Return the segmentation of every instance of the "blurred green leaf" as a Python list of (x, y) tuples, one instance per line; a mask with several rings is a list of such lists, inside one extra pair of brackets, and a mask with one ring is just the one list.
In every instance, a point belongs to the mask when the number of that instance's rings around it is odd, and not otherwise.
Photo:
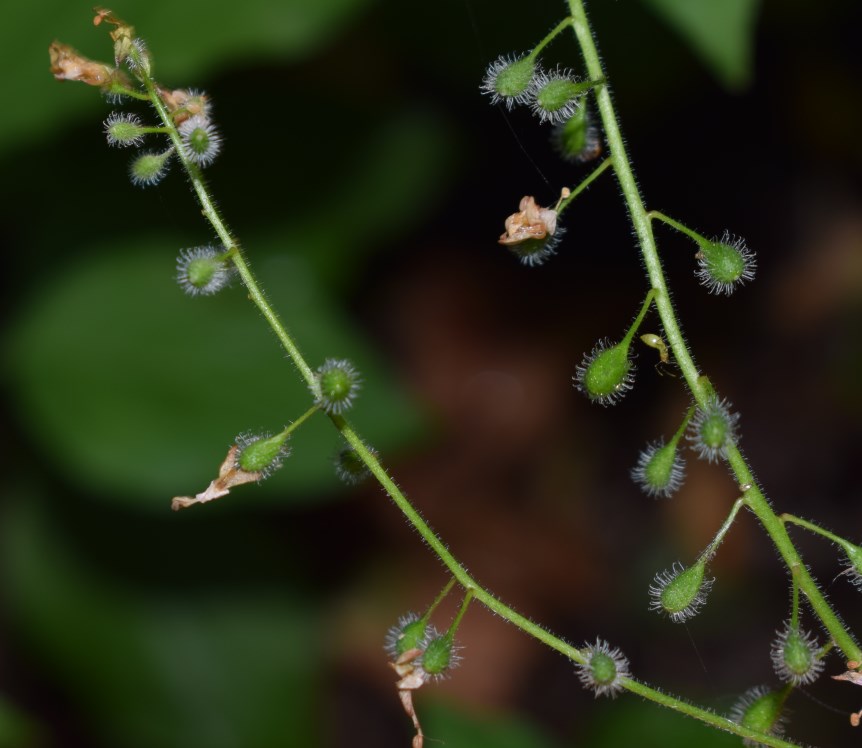
[[(403, 111), (386, 119), (362, 142), (342, 169), (343, 177), (319, 190), (325, 197), (284, 225), (282, 236), (293, 244), (313, 266), (328, 285), (333, 283), (341, 287), (348, 281), (355, 281), (357, 267), (383, 242), (390, 241), (433, 209), (451, 171), (453, 139), (446, 123), (432, 112), (418, 111)], [(328, 172), (322, 171), (326, 181), (332, 181)]]
[[(58, 685), (87, 728), (112, 748), (187, 748), (195, 745), (210, 748), (281, 748), (285, 745), (315, 745), (319, 743), (321, 649), (314, 610), (279, 589), (277, 600), (268, 593), (203, 595), (190, 593), (174, 599), (106, 581), (103, 570), (82, 565), (71, 553), (36, 502), (21, 502), (5, 514), (2, 529), (2, 577), (8, 616), (53, 683)], [(154, 546), (151, 564), (166, 564)]]
[[(111, 3), (111, 8), (123, 19), (133, 24), (149, 45), (155, 61), (157, 74), (166, 86), (187, 86), (222, 69), (236, 66), (239, 59), (293, 59), (310, 54), (331, 40), (360, 11), (371, 4), (373, 0), (282, 0), (276, 4), (266, 0), (245, 0), (240, 12), (234, 4), (192, 0), (176, 3), (163, 0), (142, 3)], [(93, 28), (89, 6), (62, 0), (44, 0), (10, 6), (0, 27), (0, 44), (6, 61), (14, 61), (14, 74), (3, 72), (4, 94), (17, 105), (7, 107), (0, 124), (0, 151), (59, 129), (72, 119), (72, 112), (95, 111), (99, 104), (97, 95), (86, 95), (81, 84), (55, 83), (48, 71), (48, 45), (54, 38), (78, 48), (83, 54), (94, 59), (109, 61), (114, 53), (105, 27)]]
[[(131, 502), (163, 512), (171, 495), (201, 492), (211, 480), (236, 434), (248, 430), (277, 430), (311, 406), (310, 393), (284, 356), (273, 334), (237, 285), (213, 298), (184, 297), (173, 280), (174, 239), (153, 237), (115, 247), (99, 247), (42, 285), (14, 324), (6, 346), (17, 406), (44, 456), (80, 483), (115, 502)], [(329, 356), (353, 360), (366, 382), (353, 412), (358, 428), (381, 450), (399, 444), (418, 431), (419, 417), (349, 318), (332, 301), (302, 258), (291, 255), (291, 246), (271, 237), (251, 238), (247, 244), (274, 258), (256, 265), (273, 304), (291, 328), (313, 367)], [(279, 501), (307, 500), (309, 493), (337, 486), (330, 461), (341, 439), (321, 413), (292, 436), (293, 456), (261, 489), (279, 492)]]
[(451, 705), (438, 701), (417, 703), (425, 694), (421, 694), (414, 701), (426, 738), (426, 744), (433, 744), (438, 740), (449, 748), (552, 748), (556, 745), (536, 727), (523, 721), (500, 715), (479, 715), (467, 712), (463, 707)]
[(39, 727), (24, 714), (10, 703), (0, 697), (0, 748), (36, 748), (44, 744)]
[(761, 0), (642, 0), (649, 6), (667, 23), (678, 32), (724, 85), (731, 88), (740, 88), (748, 84), (752, 71), (755, 22)]

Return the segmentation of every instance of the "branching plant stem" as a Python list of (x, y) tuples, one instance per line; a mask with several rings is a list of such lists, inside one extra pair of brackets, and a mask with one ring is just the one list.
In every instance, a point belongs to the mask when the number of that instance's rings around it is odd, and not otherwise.
[[(435, 533), (391, 478), (374, 453), (362, 440), (349, 422), (342, 415), (328, 414), (332, 423), (365, 464), (384, 490), (468, 595), (534, 638), (578, 664), (587, 663), (583, 652), (512, 609), (476, 582)], [(702, 405), (706, 402), (707, 393), (680, 333), (667, 291), (647, 215), (639, 195), (623, 145), (607, 86), (599, 83), (596, 93), (611, 152), (611, 163), (621, 184), (646, 262), (655, 299), (668, 339), (694, 397)], [(181, 137), (158, 93), (155, 82), (145, 71), (142, 77), (149, 99), (159, 115), (201, 206), (203, 214), (227, 249), (252, 302), (258, 307), (315, 397), (319, 394), (319, 387), (313, 370), (275, 311), (269, 304), (237, 241), (222, 218), (198, 167), (185, 155)], [(753, 483), (744, 500), (763, 522), (789, 566), (798, 568), (800, 587), (848, 658), (862, 659), (862, 654), (829, 607), (805, 570), (780, 521), (768, 506), (760, 490), (755, 486), (749, 469), (736, 447), (731, 447), (729, 460), (740, 483)], [(790, 748), (796, 744), (750, 729), (719, 715), (662, 692), (632, 678), (624, 678), (621, 685), (630, 692), (719, 729), (767, 746)], [(555, 33), (571, 23), (583, 50), (591, 78), (600, 82), (604, 76), (580, 0), (570, 0), (572, 17), (562, 22)], [(586, 181), (583, 188), (608, 167), (603, 164)]]
[[(596, 89), (597, 104), (613, 164), (639, 243), (651, 286), (656, 292), (655, 301), (668, 341), (693, 397), (700, 407), (705, 407), (712, 395), (698, 371), (681, 331), (667, 288), (652, 229), (650, 218), (642, 200), (624, 144), (609, 88), (604, 84)], [(795, 570), (799, 587), (828, 632), (847, 659), (860, 661), (862, 650), (828, 603), (802, 561), (782, 522), (771, 508), (761, 488), (757, 484), (750, 468), (735, 442), (728, 446), (727, 460), (739, 485), (746, 486), (744, 502), (757, 517), (772, 540), (788, 569)], [(583, 55), (589, 76), (601, 80), (605, 75), (582, 0), (568, 0), (575, 34)]]

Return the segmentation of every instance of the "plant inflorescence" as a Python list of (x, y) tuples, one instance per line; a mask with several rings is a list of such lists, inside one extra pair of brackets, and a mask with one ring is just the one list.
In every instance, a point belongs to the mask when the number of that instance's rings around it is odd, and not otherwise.
[[(786, 703), (797, 686), (812, 684), (823, 671), (831, 648), (840, 651), (848, 665), (839, 679), (862, 684), (862, 650), (818, 587), (787, 532), (787, 525), (802, 527), (833, 542), (843, 550), (846, 574), (857, 587), (862, 576), (862, 548), (804, 519), (775, 514), (739, 448), (739, 416), (695, 364), (672, 304), (652, 227), (657, 220), (694, 241), (694, 275), (710, 294), (729, 295), (755, 278), (756, 261), (745, 241), (726, 231), (711, 240), (662, 213), (646, 210), (634, 178), (593, 36), (581, 0), (569, 0), (569, 15), (532, 49), (501, 56), (490, 64), (480, 87), (494, 105), (526, 109), (542, 124), (553, 125), (553, 138), (560, 155), (572, 164), (587, 164), (606, 148), (608, 156), (574, 187), (562, 187), (555, 207), (542, 208), (530, 194), (522, 197), (499, 240), (528, 267), (550, 262), (561, 246), (563, 214), (575, 199), (606, 172), (613, 172), (620, 186), (646, 269), (647, 288), (631, 325), (620, 335), (598, 341), (573, 372), (573, 384), (589, 401), (604, 406), (617, 405), (635, 384), (636, 339), (657, 351), (663, 364), (677, 366), (692, 403), (669, 440), (659, 434), (643, 450), (630, 474), (635, 484), (650, 497), (670, 498), (681, 488), (685, 473), (685, 440), (696, 458), (725, 465), (735, 477), (739, 492), (728, 497), (728, 514), (709, 544), (689, 565), (674, 561), (667, 570), (657, 572), (648, 592), (649, 608), (679, 624), (704, 611), (714, 582), (707, 569), (743, 507), (759, 520), (791, 576), (793, 601), (790, 617), (781, 623), (770, 654), (780, 686), (748, 689), (726, 718), (644, 684), (625, 655), (600, 638), (576, 648), (515, 612), (477, 583), (433, 532), (385, 470), (376, 451), (361, 440), (345, 416), (361, 393), (362, 377), (350, 361), (332, 356), (315, 368), (308, 363), (264, 295), (235, 237), (228, 231), (202, 175), (218, 156), (223, 145), (207, 94), (193, 89), (168, 89), (154, 80), (148, 48), (132, 27), (107, 10), (98, 10), (95, 23), (108, 25), (114, 45), (113, 64), (94, 62), (56, 41), (50, 48), (52, 72), (59, 79), (80, 81), (100, 89), (116, 107), (129, 100), (149, 102), (156, 118), (149, 124), (136, 114), (113, 110), (102, 126), (110, 146), (139, 149), (127, 169), (132, 183), (146, 188), (161, 182), (172, 166), (185, 174), (219, 243), (179, 250), (175, 276), (180, 289), (191, 296), (215, 295), (237, 278), (273, 330), (310, 390), (308, 411), (266, 433), (244, 431), (236, 437), (210, 485), (195, 496), (176, 496), (172, 508), (181, 509), (226, 496), (234, 487), (267, 479), (290, 454), (289, 443), (304, 422), (322, 412), (343, 437), (344, 445), (334, 461), (338, 477), (351, 484), (372, 475), (447, 568), (452, 577), (425, 612), (404, 614), (386, 636), (385, 652), (396, 675), (399, 697), (415, 728), (414, 747), (422, 746), (424, 737), (412, 694), (426, 684), (448, 676), (461, 660), (456, 632), (472, 601), (480, 603), (571, 660), (581, 682), (598, 696), (616, 696), (627, 691), (736, 735), (753, 744), (792, 745), (779, 737), (786, 721)], [(584, 60), (583, 74), (562, 67), (542, 68), (542, 54), (549, 43), (571, 28)], [(430, 621), (440, 602), (457, 587), (464, 591), (460, 610), (442, 633)], [(800, 624), (802, 597), (815, 624), (824, 630), (829, 640), (823, 645)], [(662, 335), (641, 330), (649, 313), (656, 313)]]

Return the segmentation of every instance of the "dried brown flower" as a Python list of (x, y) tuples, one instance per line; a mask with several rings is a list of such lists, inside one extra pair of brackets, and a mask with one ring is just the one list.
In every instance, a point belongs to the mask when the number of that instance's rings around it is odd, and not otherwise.
[(235, 445), (230, 448), (224, 461), (220, 467), (218, 478), (212, 481), (206, 489), (194, 497), (184, 496), (174, 497), (171, 506), (174, 511), (186, 508), (194, 504), (203, 503), (219, 498), (228, 494), (233, 487), (260, 480), (264, 475), (259, 472), (249, 472), (242, 469), (238, 466), (236, 458), (239, 447)]
[(521, 199), (519, 206), (519, 211), (509, 216), (505, 222), (505, 231), (499, 239), (499, 244), (514, 245), (530, 240), (541, 240), (556, 232), (557, 210), (540, 207), (532, 196), (526, 196)]
[(50, 68), (51, 72), (57, 80), (65, 80), (80, 81), (88, 85), (106, 87), (115, 79), (115, 70), (109, 65), (93, 61), (81, 55), (71, 46), (55, 41), (49, 46)]
[(421, 661), (422, 649), (411, 649), (404, 652), (395, 662), (390, 664), (400, 679), (397, 684), (399, 698), (405, 711), (413, 722), (416, 733), (412, 741), (411, 748), (423, 748), (424, 742), (424, 735), (417, 715), (414, 708), (412, 698), (413, 691), (421, 687), (427, 679), (427, 674), (417, 663)]

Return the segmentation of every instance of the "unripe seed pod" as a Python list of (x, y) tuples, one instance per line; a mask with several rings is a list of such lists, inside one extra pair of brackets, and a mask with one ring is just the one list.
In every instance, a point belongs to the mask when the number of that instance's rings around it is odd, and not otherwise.
[(528, 103), (530, 99), (531, 84), (537, 68), (536, 64), (532, 57), (526, 56), (515, 57), (507, 56), (501, 56), (489, 65), (480, 88), (482, 92), (490, 96), (492, 104), (504, 103), (510, 111), (514, 105), (522, 105)]
[(593, 123), (587, 106), (581, 105), (569, 119), (555, 128), (552, 141), (556, 149), (563, 159), (577, 163), (585, 163), (598, 157), (602, 151), (602, 146), (597, 129)]
[(614, 404), (631, 388), (634, 378), (634, 365), (629, 355), (630, 340), (626, 339), (619, 344), (610, 345), (608, 341), (600, 341), (576, 369), (575, 382), (577, 388), (593, 401), (605, 406)]
[(261, 473), (262, 478), (267, 477), (281, 466), (283, 459), (289, 455), (289, 448), (287, 444), (289, 435), (283, 432), (273, 436), (263, 435), (243, 434), (237, 437), (236, 442), (238, 447), (237, 462), (238, 467), (244, 471), (251, 473)]
[[(341, 450), (336, 457), (335, 462), (336, 473), (340, 480), (349, 485), (354, 485), (360, 482), (370, 474), (368, 468), (359, 455), (353, 448), (348, 447)], [(376, 452), (372, 448), (371, 452), (376, 456)]]
[(578, 84), (574, 74), (567, 70), (556, 70), (549, 73), (542, 71), (537, 72), (533, 79), (531, 86), (532, 109), (542, 122), (550, 122), (556, 124), (563, 123), (573, 116), (580, 106), (584, 91), (583, 85)]
[(812, 635), (788, 621), (773, 643), (771, 651), (771, 657), (776, 673), (781, 680), (796, 686), (809, 684), (815, 681), (821, 673), (825, 664), (823, 660), (818, 658), (819, 645)]
[(174, 153), (172, 148), (162, 153), (149, 152), (140, 155), (132, 161), (129, 171), (130, 177), (134, 185), (143, 187), (157, 184), (166, 175), (169, 158)]
[[(748, 690), (732, 708), (730, 716), (731, 720), (747, 728), (766, 734), (777, 736), (782, 735), (785, 721), (782, 712), (787, 694), (786, 688), (778, 691), (759, 686)], [(743, 744), (752, 746), (761, 744), (745, 739)]]
[(317, 379), (320, 389), (318, 403), (328, 414), (340, 414), (351, 407), (361, 385), (360, 375), (348, 360), (327, 359), (317, 372)]
[(415, 649), (422, 649), (427, 635), (428, 624), (415, 613), (411, 612), (400, 618), (397, 624), (388, 630), (384, 649), (391, 660), (395, 661), (407, 651)]
[(639, 485), (644, 492), (651, 496), (667, 498), (677, 491), (683, 482), (685, 474), (685, 463), (678, 449), (678, 444), (676, 440), (666, 445), (661, 440), (650, 444), (641, 452), (636, 466), (631, 472), (632, 480)]
[(596, 697), (606, 695), (614, 697), (623, 687), (622, 680), (630, 676), (628, 661), (618, 648), (611, 649), (606, 641), (597, 639), (595, 644), (586, 645), (585, 650), (586, 662), (577, 666), (579, 679), (584, 687), (593, 690)]
[(187, 119), (180, 124), (179, 129), (183, 144), (185, 154), (191, 161), (202, 167), (209, 166), (221, 150), (221, 138), (213, 125), (203, 115), (196, 115)]
[(687, 438), (701, 459), (705, 459), (712, 463), (726, 458), (728, 445), (737, 440), (737, 426), (740, 415), (730, 412), (730, 404), (725, 400), (712, 399), (705, 408), (697, 410), (689, 426)]
[(145, 130), (139, 118), (133, 114), (112, 112), (104, 123), (104, 129), (109, 145), (118, 147), (139, 146), (143, 141)]
[(699, 251), (696, 256), (699, 266), (695, 275), (710, 293), (730, 295), (736, 287), (752, 280), (755, 274), (756, 262), (754, 254), (747, 246), (744, 240), (725, 232), (721, 239), (711, 241), (707, 240), (698, 241)]
[(185, 293), (192, 296), (201, 295), (212, 295), (228, 285), (232, 276), (232, 270), (223, 257), (225, 253), (222, 247), (205, 246), (181, 250), (180, 254), (177, 260), (177, 281)]
[(460, 658), (455, 651), (453, 641), (448, 634), (436, 636), (429, 639), (425, 645), (422, 657), (422, 668), (429, 675), (438, 678), (446, 677), (447, 672), (459, 664)]
[(650, 604), (648, 609), (665, 613), (676, 623), (684, 622), (698, 614), (704, 605), (714, 580), (705, 579), (705, 561), (699, 561), (687, 569), (675, 562), (670, 571), (664, 571), (657, 574), (649, 588)]
[(862, 547), (846, 543), (844, 549), (846, 556), (844, 566), (844, 571), (849, 577), (852, 583), (862, 591)]

